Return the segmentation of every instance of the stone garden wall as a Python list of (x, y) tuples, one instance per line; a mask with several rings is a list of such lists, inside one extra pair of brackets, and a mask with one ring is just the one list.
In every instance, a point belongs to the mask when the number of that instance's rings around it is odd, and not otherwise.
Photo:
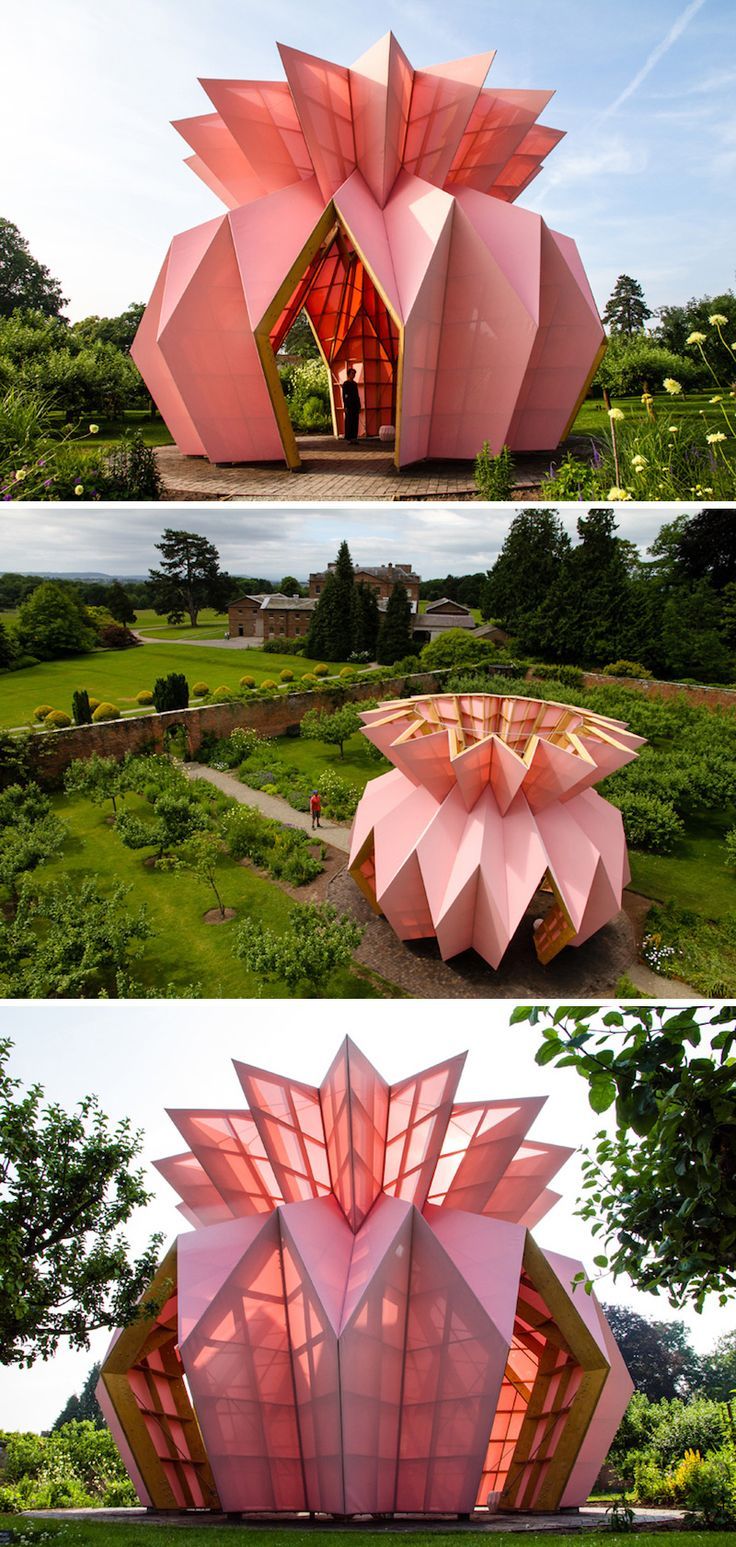
[(657, 680), (624, 678), (596, 673), (585, 673), (584, 678), (585, 689), (613, 685), (635, 689), (648, 697), (670, 699), (684, 696), (688, 703), (696, 707), (704, 706), (710, 708), (723, 707), (736, 708), (736, 689), (712, 687)]

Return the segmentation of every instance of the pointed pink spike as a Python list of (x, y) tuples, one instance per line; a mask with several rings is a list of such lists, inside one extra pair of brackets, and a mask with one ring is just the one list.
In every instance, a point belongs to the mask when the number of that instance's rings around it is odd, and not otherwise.
[(431, 913), (424, 889), (416, 850), (421, 837), (437, 810), (436, 801), (428, 790), (418, 787), (391, 812), (384, 813), (374, 854), (376, 898), (381, 909), (401, 939), (421, 938), (432, 931)]
[(524, 796), (531, 810), (536, 813), (556, 802), (567, 800), (587, 784), (591, 770), (590, 765), (572, 750), (542, 739), (535, 739), (530, 745), (531, 756), (522, 788)]
[[(600, 1468), (600, 1457), (607, 1454), (634, 1390), (634, 1384), (599, 1303), (593, 1293), (589, 1298), (596, 1312), (598, 1327), (596, 1339), (610, 1364), (610, 1372), (575, 1462), (560, 1503), (561, 1508), (575, 1507), (586, 1502), (592, 1491)], [(572, 1299), (577, 1308), (578, 1294)], [(580, 1270), (575, 1262), (574, 1271)]]
[(362, 848), (376, 824), (410, 801), (416, 789), (396, 769), (368, 782), (353, 824), (348, 868), (355, 863)]
[(398, 1460), (414, 1209), (399, 1200), (379, 1196), (354, 1243), (340, 1332), (340, 1367), (345, 1504), (347, 1513), (393, 1513), (396, 1507), (396, 1472)]
[(436, 1234), (422, 1216), (415, 1213), (411, 1255), (411, 1273), (402, 1400), (402, 1415), (395, 1509), (401, 1512), (450, 1511), (464, 1514), (472, 1510), (485, 1457), (489, 1432), (499, 1398), (509, 1346)]
[(414, 1203), (417, 1208), (423, 1208), (442, 1145), (457, 1088), (467, 1054), (460, 1054), (391, 1087), (390, 1094), (383, 1189), (388, 1194)]
[(455, 778), (449, 753), (447, 733), (445, 729), (422, 736), (417, 736), (402, 743), (394, 742), (387, 754), (398, 769), (416, 784), (421, 786), (436, 801), (443, 800), (455, 785)]
[(257, 197), (294, 184), (315, 174), (288, 85), (284, 82), (249, 82), (207, 79), (200, 82), (216, 108), (220, 118), (240, 150), (258, 186)]
[(542, 125), (534, 125), (525, 135), (516, 150), (494, 178), (487, 191), (494, 196), (502, 196), (512, 203), (540, 171), (543, 160), (565, 136), (565, 132)]
[(329, 1167), (318, 1092), (316, 1088), (233, 1059), (235, 1070), (247, 1100), (249, 1109), (284, 1200), (294, 1202), (328, 1193), (330, 1189)]
[(468, 1212), (481, 1212), (543, 1106), (546, 1098), (522, 1098), (514, 1102), (492, 1101), (475, 1106), (467, 1104), (454, 1108), (429, 1194), (429, 1200), (451, 1210), (458, 1209)]
[(577, 932), (582, 922), (599, 860), (599, 852), (595, 841), (591, 840), (575, 820), (575, 801), (562, 805), (552, 805), (536, 813), (536, 822), (546, 851), (549, 869), (574, 927)]
[(237, 208), (238, 200), (215, 176), (198, 156), (193, 155), (184, 158), (184, 163), (210, 190), (224, 204), (227, 209)]
[(350, 69), (349, 74), (357, 163), (379, 206), (383, 207), (399, 172), (408, 119), (413, 77), (412, 67), (392, 33), (388, 33), (360, 57)]
[(261, 1147), (253, 1120), (247, 1112), (226, 1109), (200, 1110), (166, 1110), (190, 1147), (195, 1157), (234, 1216), (269, 1212), (281, 1198), (275, 1177)]
[[(354, 1236), (334, 1196), (282, 1205), (279, 1214), (281, 1232), (299, 1256), (303, 1276), (319, 1286), (320, 1301), (333, 1333), (339, 1334), (353, 1250)], [(294, 1344), (298, 1347), (303, 1339), (294, 1337)]]
[(165, 329), (185, 295), (203, 261), (225, 227), (226, 216), (220, 215), (174, 237), (170, 250), (160, 311), (158, 337), (160, 342)]
[(202, 1231), (181, 1234), (177, 1242), (178, 1331), (178, 1343), (183, 1345), (215, 1298), (225, 1286), (244, 1255), (264, 1227), (264, 1215), (252, 1215), (246, 1218), (233, 1219)]
[(437, 815), (418, 842), (417, 850), (425, 891), (435, 921), (441, 914), (457, 851), (465, 831), (468, 815), (460, 791), (456, 786), (438, 810)]
[(385, 208), (385, 222), (405, 321), (399, 454), (400, 465), (407, 465), (430, 455), (431, 419), (453, 218), (453, 200), (445, 191), (401, 170)]
[(198, 1226), (220, 1223), (233, 1218), (233, 1211), (214, 1185), (201, 1164), (192, 1153), (187, 1152), (153, 1161), (155, 1167), (183, 1201), (189, 1220)]
[(196, 157), (219, 186), (227, 190), (229, 201), (233, 207), (259, 197), (266, 191), (262, 181), (254, 171), (238, 144), (219, 115), (215, 113), (171, 122), (173, 126), (195, 153)]
[(304, 1508), (304, 1483), (277, 1213), (268, 1215), (223, 1287), (212, 1300), (181, 1348), (185, 1375), (202, 1432), (206, 1435), (207, 1453), (222, 1508), (227, 1511), (292, 1511)]
[(158, 342), (161, 308), (165, 291), (171, 252), (170, 248), (135, 336), (130, 353), (178, 446), (185, 455), (204, 455), (204, 447), (178, 386), (164, 359)]
[(561, 1199), (562, 1195), (551, 1189), (545, 1188), (538, 1196), (522, 1216), (519, 1223), (531, 1231), (543, 1219)]
[(411, 103), (403, 157), (405, 170), (440, 187), (444, 184), (494, 55), (490, 52), (463, 60), (453, 61), (415, 72)]
[(525, 779), (527, 770), (524, 761), (498, 736), (494, 735), (490, 738), (492, 747), (492, 756), (490, 774), (490, 784), (502, 815), (506, 813), (514, 800)]
[(408, 854), (388, 885), (380, 890), (379, 899), (381, 911), (398, 938), (403, 941), (428, 938), (433, 932), (433, 920), (423, 883), (417, 855), (415, 851)]
[(456, 757), (452, 760), (452, 770), (466, 808), (470, 812), (482, 792), (487, 789), (490, 781), (495, 738), (488, 737), (467, 747)]
[(305, 140), (324, 199), (328, 201), (355, 168), (356, 162), (348, 70), (334, 63), (279, 44), (278, 48)]
[(636, 749), (620, 744), (621, 738), (613, 732), (614, 742), (601, 740), (589, 735), (581, 734), (579, 738), (588, 754), (594, 761), (594, 766), (581, 788), (587, 788), (601, 781), (611, 773), (635, 760), (637, 755)]
[(576, 822), (592, 841), (597, 842), (601, 861), (620, 908), (623, 888), (629, 880), (625, 835), (620, 811), (595, 791), (590, 790), (575, 798), (573, 808)]
[(353, 1232), (357, 1232), (381, 1191), (388, 1115), (389, 1087), (358, 1047), (348, 1036), (339, 1050), (319, 1090), (332, 1190)]
[(512, 1340), (526, 1234), (524, 1226), (461, 1212), (427, 1205), (424, 1210), (424, 1217), (442, 1246), (462, 1275), (505, 1342), (509, 1345)]
[(527, 1140), (522, 1144), (492, 1193), (483, 1211), (486, 1215), (518, 1222), (529, 1209), (548, 1183), (575, 1152), (574, 1148), (557, 1145), (551, 1145)]
[(471, 187), (486, 195), (504, 167), (523, 141), (540, 113), (545, 109), (554, 92), (540, 91), (491, 90), (480, 92), (454, 158), (446, 184), (454, 190), (461, 186)]

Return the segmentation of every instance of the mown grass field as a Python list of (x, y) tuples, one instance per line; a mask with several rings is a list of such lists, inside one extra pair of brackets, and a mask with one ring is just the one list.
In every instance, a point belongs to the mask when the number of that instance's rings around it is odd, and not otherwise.
[[(289, 997), (284, 983), (264, 984), (249, 974), (233, 954), (233, 936), (239, 922), (252, 917), (279, 933), (286, 932), (294, 903), (279, 886), (224, 855), (218, 871), (218, 886), (225, 906), (236, 909), (236, 918), (221, 924), (205, 924), (202, 916), (216, 904), (210, 888), (187, 873), (164, 871), (144, 865), (147, 850), (127, 850), (107, 820), (111, 807), (96, 807), (83, 798), (61, 795), (53, 797), (54, 808), (67, 827), (68, 837), (60, 854), (36, 872), (40, 888), (64, 878), (96, 878), (106, 891), (121, 883), (131, 888), (128, 901), (132, 909), (146, 903), (154, 933), (135, 960), (133, 973), (148, 989), (171, 984), (178, 997), (186, 997), (193, 987), (206, 998)], [(321, 987), (321, 997), (372, 997), (380, 991), (373, 983), (350, 969), (339, 969)], [(124, 808), (146, 817), (151, 807), (140, 797), (128, 796)]]
[(275, 738), (272, 743), (272, 752), (278, 761), (298, 769), (315, 788), (319, 788), (321, 779), (326, 769), (362, 790), (367, 782), (392, 766), (386, 761), (379, 763), (369, 755), (366, 739), (358, 732), (344, 744), (344, 754), (342, 758), (337, 747), (299, 737)]
[[(0, 1529), (23, 1534), (25, 1544), (42, 1539), (41, 1532), (58, 1534), (68, 1547), (144, 1547), (151, 1537), (156, 1547), (182, 1547), (182, 1527), (157, 1522), (151, 1526), (135, 1521), (95, 1522), (90, 1520), (61, 1523), (56, 1520), (0, 1515)], [(485, 1531), (389, 1530), (373, 1531), (363, 1528), (343, 1530), (330, 1527), (327, 1534), (331, 1547), (354, 1547), (356, 1541), (370, 1547), (436, 1547), (487, 1547), (488, 1536)], [(229, 1547), (314, 1547), (315, 1531), (275, 1525), (266, 1529), (260, 1527), (203, 1523), (186, 1527), (183, 1547), (200, 1547), (213, 1542), (215, 1533), (225, 1531)], [(678, 1547), (733, 1547), (733, 1533), (714, 1531), (690, 1531), (667, 1532), (667, 1539), (676, 1541)], [(588, 1532), (554, 1533), (554, 1547), (569, 1547), (591, 1538)], [(524, 1530), (524, 1541), (535, 1547), (549, 1547), (550, 1533)], [(661, 1534), (645, 1531), (636, 1534), (636, 1542), (642, 1547), (661, 1547)], [(606, 1541), (613, 1547), (624, 1547), (633, 1539), (627, 1534), (606, 1531)]]
[(720, 919), (736, 911), (736, 873), (724, 865), (724, 834), (736, 822), (736, 815), (731, 811), (691, 819), (686, 835), (669, 856), (648, 854), (629, 849), (633, 890), (658, 902), (674, 901), (683, 907), (702, 914), (711, 919)]
[[(666, 419), (666, 424), (681, 424), (688, 420), (695, 420), (702, 427), (705, 418), (710, 429), (723, 428), (723, 416), (718, 405), (711, 405), (709, 400), (717, 390), (714, 385), (713, 391), (687, 392), (675, 397), (663, 392), (654, 396), (654, 412), (658, 419)], [(589, 434), (602, 433), (608, 428), (607, 412), (602, 398), (587, 398), (583, 403), (574, 422), (571, 434)], [(635, 418), (646, 415), (639, 395), (612, 398), (612, 402), (626, 414)]]
[(199, 615), (197, 627), (192, 628), (188, 621), (177, 625), (170, 625), (165, 618), (150, 609), (136, 609), (136, 621), (128, 626), (146, 636), (153, 636), (157, 639), (193, 639), (222, 638), (226, 636), (228, 621), (227, 614), (217, 612), (213, 609), (202, 609)]
[[(86, 688), (90, 696), (115, 704), (123, 711), (136, 708), (135, 695), (142, 689), (151, 689), (156, 678), (171, 672), (183, 672), (192, 687), (201, 680), (213, 691), (219, 686), (236, 687), (243, 675), (251, 675), (258, 684), (267, 679), (277, 680), (281, 670), (290, 668), (298, 679), (314, 665), (297, 656), (267, 654), (258, 650), (232, 650), (163, 642), (122, 651), (97, 651), (85, 656), (45, 663), (0, 676), (0, 728), (13, 728), (31, 723), (35, 707), (45, 703), (69, 713), (74, 689)], [(342, 662), (331, 668), (337, 673)]]

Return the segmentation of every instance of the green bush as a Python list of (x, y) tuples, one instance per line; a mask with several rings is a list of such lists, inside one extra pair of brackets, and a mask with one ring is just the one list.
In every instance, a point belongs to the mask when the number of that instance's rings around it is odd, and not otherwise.
[(170, 712), (188, 708), (189, 699), (189, 689), (187, 679), (182, 673), (172, 672), (161, 678), (157, 678), (153, 685), (152, 698), (158, 713)]
[(268, 693), (276, 691), (277, 685), (273, 679), (266, 678), (261, 681), (260, 686), (261, 692)]
[(725, 851), (725, 859), (726, 865), (730, 868), (736, 868), (736, 825), (726, 832), (724, 841)]
[(0, 1507), (14, 1513), (21, 1509), (86, 1508), (118, 1502), (122, 1506), (136, 1503), (136, 1496), (110, 1431), (85, 1420), (66, 1424), (46, 1435), (7, 1432), (2, 1436), (4, 1449), (3, 1486), (0, 1490)]
[(195, 697), (203, 697), (209, 693), (209, 686), (203, 682), (197, 682), (193, 685), (192, 692)]
[(34, 709), (33, 716), (36, 721), (43, 722), (49, 714), (53, 712), (53, 706), (48, 704), (41, 704)]
[[(485, 663), (486, 660), (491, 661), (497, 654), (496, 648), (489, 641), (474, 639), (471, 631), (463, 629), (448, 629), (422, 648), (420, 655), (421, 667), (427, 670), (447, 668), (455, 666)], [(417, 671), (418, 661), (412, 660), (410, 669)]]
[(504, 445), (501, 451), (495, 455), (491, 453), (488, 441), (485, 441), (475, 461), (474, 473), (476, 489), (480, 499), (488, 501), (506, 501), (511, 498), (513, 491), (513, 460), (508, 446)]
[(652, 673), (639, 663), (626, 660), (620, 660), (602, 667), (603, 674), (612, 676), (644, 680), (652, 678)]
[(118, 706), (107, 702), (100, 702), (93, 712), (92, 715), (93, 722), (97, 723), (110, 720), (115, 720), (121, 717), (121, 712)]
[(154, 702), (153, 693), (149, 690), (140, 690), (136, 695), (136, 701), (139, 705), (144, 706), (150, 705)]
[(312, 674), (315, 678), (320, 679), (328, 676), (330, 672), (329, 666), (323, 663), (320, 663), (312, 667)]
[(594, 466), (588, 461), (575, 457), (568, 451), (559, 464), (552, 463), (550, 473), (542, 474), (542, 486), (544, 497), (562, 501), (580, 501), (594, 499), (600, 492), (600, 478)]
[(646, 793), (625, 790), (612, 797), (622, 815), (627, 841), (634, 848), (657, 854), (669, 854), (684, 834), (684, 825), (671, 804)]
[(74, 690), (72, 697), (72, 717), (75, 724), (80, 725), (90, 724), (92, 719), (92, 708), (87, 691), (83, 689)]
[(317, 683), (317, 679), (314, 673), (304, 673), (300, 679), (301, 683), (311, 687)]
[(696, 1518), (690, 1523), (710, 1529), (733, 1530), (736, 1526), (736, 1461), (732, 1450), (725, 1449), (698, 1460), (699, 1464), (692, 1467), (682, 1494), (682, 1501)]
[(340, 678), (347, 679), (355, 678), (355, 669), (349, 665), (340, 670), (339, 674)]
[(306, 361), (302, 364), (288, 367), (280, 373), (292, 424), (296, 432), (329, 433), (333, 426), (330, 406), (331, 386), (328, 371), (321, 359)]
[(291, 683), (294, 679), (294, 672), (288, 668), (284, 668), (279, 675), (279, 680), (283, 683)]
[(65, 712), (60, 710), (52, 710), (46, 717), (44, 723), (46, 728), (53, 729), (67, 728), (71, 726), (72, 722), (71, 716)]
[(93, 713), (99, 706), (101, 702), (94, 697), (90, 696), (88, 700), (90, 709)]
[(576, 666), (559, 664), (555, 665), (547, 664), (533, 664), (530, 671), (535, 680), (558, 682), (569, 688), (582, 691), (584, 686), (584, 672)]

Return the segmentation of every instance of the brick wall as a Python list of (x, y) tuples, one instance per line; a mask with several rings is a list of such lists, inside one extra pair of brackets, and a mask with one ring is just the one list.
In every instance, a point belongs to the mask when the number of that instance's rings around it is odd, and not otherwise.
[(722, 707), (736, 708), (736, 689), (696, 686), (667, 681), (614, 677), (598, 673), (585, 673), (583, 685), (587, 688), (615, 685), (622, 687), (633, 688), (652, 698), (672, 699), (684, 695), (688, 703), (694, 706), (705, 706), (709, 708)]

